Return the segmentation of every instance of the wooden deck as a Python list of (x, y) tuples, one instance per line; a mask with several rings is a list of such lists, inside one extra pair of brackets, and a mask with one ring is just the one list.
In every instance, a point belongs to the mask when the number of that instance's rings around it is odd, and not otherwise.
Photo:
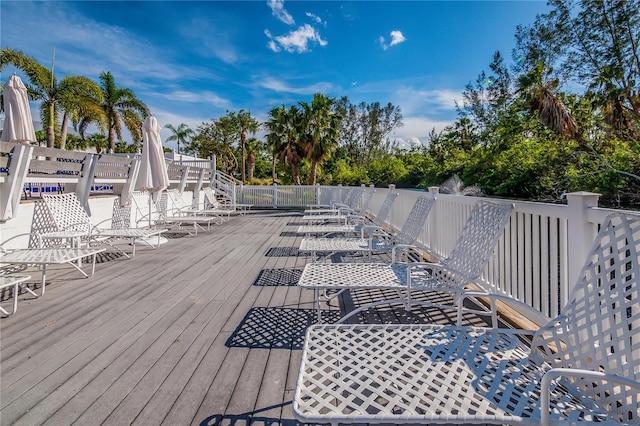
[[(1, 424), (37, 425), (127, 425), (296, 424), (291, 405), (306, 327), (314, 321), (313, 292), (295, 286), (307, 258), (296, 252), (302, 237), (295, 232), (300, 223), (298, 212), (275, 211), (239, 216), (196, 237), (172, 238), (157, 251), (141, 247), (133, 260), (103, 258), (92, 278), (84, 279), (70, 267), (50, 268), (46, 294), (37, 300), (22, 294), (16, 315), (0, 319)], [(452, 322), (448, 313), (434, 310), (408, 313), (400, 309), (379, 308), (359, 320), (373, 322)], [(331, 309), (337, 312), (383, 296), (380, 292), (368, 291), (335, 300)], [(32, 282), (39, 282), (40, 274), (34, 270)]]

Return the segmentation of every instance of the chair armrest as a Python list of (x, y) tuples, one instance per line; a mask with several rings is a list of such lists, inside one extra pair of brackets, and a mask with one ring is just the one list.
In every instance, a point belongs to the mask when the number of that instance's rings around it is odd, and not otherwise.
[[(464, 291), (459, 295), (457, 303), (458, 307), (458, 314), (457, 325), (461, 325), (462, 315), (462, 308), (464, 300), (468, 298), (477, 297), (488, 298), (490, 302), (490, 312), (492, 319), (492, 327), (498, 327), (497, 308), (496, 302), (500, 300), (507, 302), (510, 304), (516, 304), (519, 310), (522, 309), (531, 312), (537, 316), (541, 316), (541, 312), (527, 304), (520, 301), (509, 296), (479, 291)], [(517, 330), (518, 333), (527, 334), (532, 334), (537, 330)]]
[(592, 378), (599, 381), (608, 381), (639, 390), (640, 392), (640, 382), (613, 374), (589, 370), (566, 368), (552, 368), (543, 375), (541, 382), (540, 408), (541, 416), (541, 425), (546, 426), (550, 425), (550, 399), (549, 394), (551, 382), (558, 377), (571, 377)]
[(0, 253), (6, 253), (12, 250), (14, 249), (7, 249), (3, 246), (7, 243), (18, 238), (34, 235), (35, 235), (37, 239), (38, 235), (39, 234), (33, 233), (20, 233), (22, 234), (17, 234), (8, 239), (5, 240), (0, 243)]
[[(419, 248), (417, 246), (410, 244), (394, 244), (392, 247), (391, 261), (394, 263), (396, 262), (396, 254), (400, 252), (401, 253), (408, 250), (415, 249), (417, 250)], [(428, 265), (428, 263), (419, 262), (414, 264), (416, 265), (414, 266), (423, 265)], [(391, 237), (393, 236), (388, 236)]]

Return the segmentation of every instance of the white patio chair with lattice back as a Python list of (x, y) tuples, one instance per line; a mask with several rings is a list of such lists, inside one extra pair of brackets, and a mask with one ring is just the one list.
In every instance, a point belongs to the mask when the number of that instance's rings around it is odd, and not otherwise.
[[(422, 262), (402, 263), (396, 262), (396, 250), (405, 247), (397, 246), (392, 249), (392, 263), (312, 263), (305, 266), (299, 281), (299, 287), (315, 290), (318, 322), (322, 320), (320, 297), (334, 298), (344, 291), (368, 289), (378, 289), (393, 290), (397, 292), (397, 298), (381, 300), (360, 306), (341, 318), (340, 323), (366, 309), (385, 304), (403, 304), (406, 310), (411, 310), (414, 305), (434, 306), (443, 309), (449, 308), (457, 309), (456, 301), (459, 294), (469, 289), (468, 286), (478, 282), (499, 238), (503, 235), (504, 229), (510, 218), (514, 205), (510, 203), (496, 203), (480, 199), (474, 206), (450, 254), (439, 263)], [(427, 291), (436, 291), (452, 293), (452, 301), (449, 305), (415, 300), (413, 294)], [(338, 291), (326, 297), (329, 290)]]
[[(112, 218), (107, 220), (112, 222), (113, 227), (107, 228), (102, 228), (101, 223), (94, 225), (75, 193), (66, 193), (64, 194), (43, 194), (42, 199), (51, 220), (53, 230), (39, 233), (39, 239), (57, 244), (64, 243), (79, 247), (84, 244), (90, 245), (95, 244), (105, 244), (115, 249), (127, 258), (135, 256), (136, 248), (135, 239), (145, 239), (150, 247), (157, 248), (152, 242), (154, 238), (160, 239), (160, 235), (167, 230), (162, 228), (152, 229), (122, 227), (123, 217), (131, 215), (131, 200), (127, 200), (124, 207), (119, 205), (119, 199), (114, 202), (118, 204), (114, 209)], [(131, 256), (115, 243), (119, 240), (124, 240), (132, 244)]]
[[(364, 212), (369, 211), (366, 208), (362, 214), (351, 214), (347, 215), (345, 224), (339, 224), (333, 223), (317, 225), (303, 225), (298, 227), (297, 232), (309, 236), (320, 234), (327, 236), (330, 234), (360, 234), (363, 239), (365, 226), (377, 226), (383, 228), (386, 224), (386, 220), (393, 204), (398, 195), (397, 192), (390, 190), (384, 200), (379, 210), (377, 215), (375, 215), (371, 221)], [(371, 190), (371, 195), (374, 193)]]
[[(619, 213), (609, 216), (602, 225), (581, 274), (561, 315), (533, 333), (532, 345), (527, 345), (524, 334), (529, 331), (501, 328), (462, 327), (460, 314), (457, 326), (425, 325), (312, 325), (307, 330), (292, 409), (299, 420), (306, 423), (430, 423), (534, 424), (638, 424), (640, 417), (640, 228), (640, 215)], [(510, 300), (523, 313), (534, 308)], [(506, 296), (491, 295), (491, 299), (509, 300)]]
[(341, 202), (333, 201), (330, 208), (309, 209), (304, 211), (302, 220), (312, 221), (316, 222), (323, 221), (332, 221), (337, 220), (344, 221), (347, 215), (359, 212), (358, 206), (365, 190), (364, 186), (351, 188), (346, 202)]
[(317, 261), (317, 252), (325, 252), (324, 258), (336, 253), (351, 253), (360, 252), (366, 254), (370, 258), (372, 253), (391, 252), (393, 248), (401, 244), (403, 250), (408, 249), (414, 244), (422, 230), (427, 217), (436, 199), (429, 195), (423, 195), (417, 199), (400, 231), (396, 234), (390, 234), (380, 227), (376, 226), (368, 226), (364, 228), (368, 238), (359, 237), (313, 238), (302, 238), (299, 250), (309, 252), (313, 262)]
[(217, 208), (194, 207), (186, 203), (177, 189), (170, 189), (166, 191), (168, 196), (174, 207), (171, 211), (171, 216), (182, 215), (197, 215), (212, 216), (218, 218), (221, 223), (228, 221), (230, 218), (231, 211)]
[(209, 186), (201, 189), (204, 195), (205, 201), (204, 208), (209, 209), (215, 209), (220, 210), (226, 213), (229, 211), (231, 215), (236, 214), (244, 215), (250, 211), (254, 204), (250, 203), (239, 203), (235, 202), (227, 203), (221, 203), (216, 196), (215, 189)]

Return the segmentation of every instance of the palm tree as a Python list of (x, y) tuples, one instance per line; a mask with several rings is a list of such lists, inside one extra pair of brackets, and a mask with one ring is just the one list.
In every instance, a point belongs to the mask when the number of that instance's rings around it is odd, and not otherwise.
[(167, 138), (167, 142), (172, 141), (177, 141), (177, 154), (180, 155), (180, 145), (181, 141), (184, 144), (190, 141), (190, 140), (194, 135), (194, 131), (188, 127), (185, 123), (181, 123), (177, 128), (170, 124), (163, 126), (168, 129), (172, 132), (172, 135)]
[(570, 137), (580, 141), (582, 140), (576, 121), (570, 112), (559, 98), (554, 93), (557, 89), (559, 85), (559, 80), (549, 78), (551, 71), (543, 61), (539, 61), (529, 72), (521, 76), (518, 81), (518, 90), (524, 94), (525, 101), (528, 103), (532, 111), (537, 111), (540, 122), (546, 127), (561, 136)]
[[(298, 140), (299, 133), (302, 116), (300, 109), (293, 105), (288, 108), (284, 105), (280, 107), (274, 107), (269, 112), (269, 119), (265, 124), (273, 136), (270, 137), (272, 146), (277, 146), (281, 149), (279, 152), (280, 161), (290, 164), (292, 177), (294, 184), (299, 185), (301, 184), (298, 170), (298, 166), (303, 157), (303, 149)], [(278, 143), (274, 143), (277, 139)]]
[(307, 156), (311, 162), (311, 167), (309, 179), (309, 185), (315, 185), (317, 176), (317, 168), (319, 163), (329, 157), (337, 145), (341, 118), (334, 110), (335, 101), (333, 99), (321, 94), (316, 93), (313, 97), (311, 104), (304, 102), (300, 102), (303, 112), (302, 130), (305, 149)]
[(6, 65), (11, 64), (25, 73), (29, 80), (28, 88), (31, 99), (42, 101), (40, 112), (43, 125), (46, 129), (47, 147), (53, 147), (55, 141), (57, 121), (63, 109), (64, 115), (62, 126), (63, 135), (61, 144), (64, 148), (69, 116), (76, 113), (95, 96), (99, 96), (100, 91), (96, 83), (88, 78), (80, 76), (67, 76), (58, 82), (52, 71), (40, 64), (33, 58), (20, 51), (4, 47), (0, 49), (0, 72)]
[(65, 77), (60, 83), (59, 87), (60, 97), (60, 104), (63, 110), (63, 114), (60, 139), (60, 148), (65, 149), (67, 138), (67, 134), (70, 118), (74, 125), (79, 122), (81, 115), (88, 111), (96, 109), (103, 100), (103, 96), (99, 86), (94, 82), (83, 77)]
[(141, 101), (137, 98), (132, 90), (125, 88), (120, 88), (116, 86), (113, 76), (110, 72), (102, 72), (99, 77), (104, 100), (101, 104), (101, 109), (103, 114), (104, 126), (108, 132), (109, 148), (112, 152), (115, 148), (116, 138), (122, 140), (122, 123), (128, 129), (134, 139), (134, 143), (139, 143), (142, 139), (141, 130), (144, 119), (150, 114), (148, 107)]
[(255, 118), (251, 116), (251, 113), (242, 109), (236, 113), (232, 112), (226, 112), (229, 118), (233, 124), (237, 133), (240, 138), (241, 152), (241, 179), (244, 184), (246, 181), (246, 168), (245, 163), (246, 153), (245, 155), (246, 145), (247, 133), (255, 134), (259, 127), (259, 123)]
[(247, 157), (247, 181), (251, 181), (253, 179), (255, 170), (256, 160), (257, 155), (262, 153), (264, 151), (264, 147), (263, 143), (255, 138), (249, 138), (246, 143)]

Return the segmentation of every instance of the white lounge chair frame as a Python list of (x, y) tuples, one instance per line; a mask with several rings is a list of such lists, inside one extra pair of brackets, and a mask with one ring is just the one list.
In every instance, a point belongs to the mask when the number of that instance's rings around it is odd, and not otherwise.
[(530, 347), (523, 339), (523, 331), (507, 329), (461, 327), (459, 318), (458, 326), (420, 325), (313, 325), (307, 331), (293, 403), (294, 414), (304, 423), (384, 423), (513, 424), (558, 425), (596, 422), (600, 424), (637, 424), (640, 417), (640, 262), (640, 215), (616, 214), (606, 218), (589, 254), (581, 275), (562, 314), (535, 332)]
[(4, 314), (5, 316), (9, 316), (13, 314), (17, 311), (18, 295), (18, 291), (23, 282), (31, 278), (29, 275), (11, 275), (13, 274), (4, 275), (0, 274), (0, 290), (10, 288), (12, 289), (13, 302), (12, 303), (12, 311), (10, 312), (0, 306), (0, 313)]
[(325, 236), (336, 234), (360, 234), (364, 239), (364, 226), (371, 225), (383, 227), (393, 204), (399, 193), (390, 190), (384, 200), (380, 208), (378, 213), (373, 220), (369, 220), (364, 214), (356, 215), (348, 215), (346, 218), (346, 224), (304, 225), (298, 227), (297, 232), (309, 236), (316, 234), (321, 234)]
[[(57, 240), (70, 240), (73, 246), (80, 247), (83, 241), (89, 244), (105, 244), (113, 248), (128, 258), (135, 258), (136, 248), (135, 239), (144, 239), (150, 247), (155, 248), (159, 246), (161, 234), (168, 230), (159, 228), (101, 228), (99, 224), (93, 225), (86, 211), (80, 202), (75, 193), (66, 193), (64, 194), (43, 194), (42, 199), (51, 218), (57, 229), (53, 231), (40, 234), (40, 239)], [(131, 256), (111, 241), (126, 240), (131, 242), (132, 248)], [(131, 204), (129, 199), (123, 208), (117, 200), (113, 208), (124, 209), (130, 215)], [(158, 239), (158, 245), (153, 245), (153, 238)]]
[(173, 204), (174, 208), (171, 210), (172, 216), (181, 215), (196, 215), (212, 216), (218, 218), (220, 224), (229, 220), (231, 211), (217, 208), (210, 208), (212, 209), (195, 207), (186, 204), (177, 189), (170, 189), (166, 191), (169, 198)]
[[(455, 301), (470, 284), (480, 280), (484, 267), (487, 263), (499, 238), (502, 234), (514, 208), (512, 203), (498, 203), (480, 200), (474, 206), (449, 256), (439, 263), (420, 262), (410, 263), (396, 263), (395, 246), (392, 251), (392, 263), (313, 263), (305, 265), (298, 284), (302, 288), (315, 290), (318, 323), (322, 320), (321, 307), (321, 296), (332, 298), (347, 290), (370, 289), (397, 290), (398, 298), (383, 300), (363, 305), (343, 316), (339, 322), (343, 322), (354, 315), (366, 309), (385, 304), (403, 304), (406, 310), (411, 310), (414, 304), (457, 309), (455, 304), (447, 305), (415, 300), (412, 295), (416, 292), (433, 291), (442, 291), (452, 293)], [(338, 290), (338, 292), (327, 296), (327, 290)]]
[(436, 199), (429, 195), (422, 195), (417, 199), (400, 231), (395, 235), (389, 235), (382, 227), (372, 226), (365, 227), (364, 231), (369, 238), (351, 238), (347, 237), (325, 238), (302, 238), (299, 250), (309, 252), (313, 262), (318, 261), (317, 252), (329, 253), (324, 255), (323, 259), (339, 252), (343, 253), (358, 252), (366, 253), (370, 259), (372, 252), (390, 252), (395, 248), (402, 250), (410, 249), (417, 239), (422, 230), (427, 217)]

